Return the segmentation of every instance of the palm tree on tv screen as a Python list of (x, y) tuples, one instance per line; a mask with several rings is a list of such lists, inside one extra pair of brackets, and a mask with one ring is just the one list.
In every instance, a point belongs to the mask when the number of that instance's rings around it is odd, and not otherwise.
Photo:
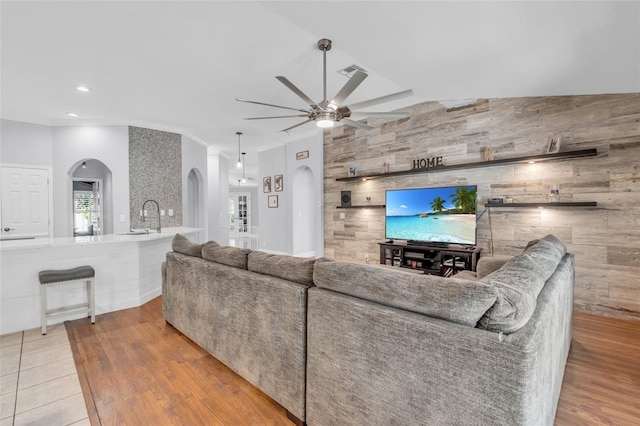
[(454, 206), (459, 210), (464, 213), (471, 213), (475, 211), (476, 191), (463, 186), (455, 189), (455, 193), (451, 195)]
[(434, 212), (440, 212), (444, 209), (444, 205), (445, 201), (439, 196), (432, 200), (431, 207)]

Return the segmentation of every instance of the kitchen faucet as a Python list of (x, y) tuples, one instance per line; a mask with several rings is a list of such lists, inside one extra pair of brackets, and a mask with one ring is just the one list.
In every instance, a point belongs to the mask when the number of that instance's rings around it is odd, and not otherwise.
[(142, 222), (145, 222), (145, 215), (144, 213), (145, 209), (145, 205), (149, 202), (154, 202), (157, 208), (157, 215), (158, 223), (157, 232), (160, 233), (161, 231), (161, 224), (160, 217), (161, 219), (159, 204), (154, 200), (151, 199), (144, 202), (142, 207), (143, 213)]

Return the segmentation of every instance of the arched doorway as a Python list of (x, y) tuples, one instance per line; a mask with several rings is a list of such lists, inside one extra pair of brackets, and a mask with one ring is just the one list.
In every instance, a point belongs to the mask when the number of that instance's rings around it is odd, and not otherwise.
[(70, 204), (72, 208), (72, 216), (71, 223), (73, 236), (107, 235), (113, 233), (112, 171), (103, 163), (95, 159), (86, 159), (78, 161), (69, 171), (72, 187)]
[(204, 201), (203, 199), (204, 189), (202, 184), (203, 180), (200, 171), (196, 168), (192, 168), (187, 177), (186, 203), (185, 207), (184, 226), (196, 228), (204, 228)]
[(314, 208), (315, 196), (315, 189), (313, 173), (309, 167), (303, 166), (296, 170), (292, 182), (292, 204), (293, 212), (292, 216), (293, 254), (300, 256), (315, 256), (315, 237), (314, 226), (316, 213)]

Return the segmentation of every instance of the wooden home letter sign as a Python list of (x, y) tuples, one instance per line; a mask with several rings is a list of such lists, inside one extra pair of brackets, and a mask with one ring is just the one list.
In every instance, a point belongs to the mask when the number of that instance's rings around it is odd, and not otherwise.
[(442, 155), (437, 157), (433, 157), (425, 159), (417, 159), (413, 160), (412, 169), (427, 169), (430, 167), (439, 166), (443, 166), (443, 159)]

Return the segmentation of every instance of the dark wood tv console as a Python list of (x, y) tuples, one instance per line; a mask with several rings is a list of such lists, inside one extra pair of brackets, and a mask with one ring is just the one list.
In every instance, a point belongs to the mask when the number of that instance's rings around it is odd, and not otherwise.
[(380, 263), (385, 265), (420, 270), (427, 274), (446, 276), (451, 276), (461, 270), (468, 270), (475, 271), (477, 262), (481, 255), (482, 248), (457, 244), (452, 244), (445, 246), (422, 244), (414, 244), (402, 242), (385, 242), (380, 244)]

